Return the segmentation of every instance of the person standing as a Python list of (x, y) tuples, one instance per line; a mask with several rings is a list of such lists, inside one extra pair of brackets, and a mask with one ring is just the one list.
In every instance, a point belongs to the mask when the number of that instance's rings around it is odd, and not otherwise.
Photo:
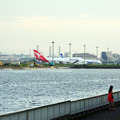
[(111, 85), (108, 92), (108, 96), (109, 108), (111, 110), (116, 110), (116, 107), (115, 109), (114, 104), (113, 91), (112, 93), (113, 89), (113, 86)]

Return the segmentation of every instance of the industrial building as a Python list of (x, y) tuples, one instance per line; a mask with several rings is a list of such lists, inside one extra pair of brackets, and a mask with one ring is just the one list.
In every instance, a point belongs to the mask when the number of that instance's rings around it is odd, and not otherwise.
[(101, 54), (101, 58), (104, 63), (116, 63), (114, 64), (119, 63), (120, 63), (120, 55), (115, 53), (112, 53), (111, 51), (109, 52), (102, 52)]

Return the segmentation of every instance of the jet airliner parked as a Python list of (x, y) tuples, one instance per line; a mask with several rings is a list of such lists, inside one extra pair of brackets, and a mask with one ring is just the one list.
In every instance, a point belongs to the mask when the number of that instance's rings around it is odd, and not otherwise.
[[(59, 63), (68, 63), (81, 64), (94, 64), (99, 63), (97, 64), (101, 64), (103, 63), (99, 60), (89, 59), (91, 60), (86, 59), (84, 60), (83, 58), (77, 57), (70, 57), (72, 58), (67, 57), (63, 57), (62, 53), (61, 55), (61, 58), (54, 58), (54, 62)], [(49, 58), (45, 58), (42, 54), (41, 56), (41, 52), (40, 54), (37, 50), (33, 50), (35, 55), (36, 59), (44, 62), (52, 62), (52, 58), (47, 57)]]
[[(62, 57), (60, 58), (54, 58), (54, 61), (58, 63), (58, 62), (67, 63), (74, 63), (78, 62), (82, 64), (84, 64), (84, 59), (80, 58), (72, 57), (71, 58), (67, 57)], [(41, 56), (41, 52), (40, 54), (37, 50), (33, 50), (36, 58), (38, 60), (46, 62), (51, 62), (52, 60), (52, 58), (45, 58), (42, 54)]]

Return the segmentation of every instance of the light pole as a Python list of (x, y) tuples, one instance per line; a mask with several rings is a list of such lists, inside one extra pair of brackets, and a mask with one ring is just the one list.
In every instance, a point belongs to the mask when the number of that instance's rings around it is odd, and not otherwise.
[(49, 57), (51, 57), (51, 46), (49, 46)]
[(54, 65), (54, 40), (52, 43), (52, 65)]
[(71, 59), (71, 43), (69, 43), (69, 63)]
[(85, 56), (86, 50), (85, 52), (86, 45), (84, 45), (84, 65), (85, 63)]
[(60, 58), (61, 49), (60, 45), (59, 47), (58, 57), (59, 56)]
[(98, 45), (96, 48), (96, 57), (97, 55), (96, 61), (98, 64)]
[(109, 62), (109, 46), (107, 49), (107, 65)]

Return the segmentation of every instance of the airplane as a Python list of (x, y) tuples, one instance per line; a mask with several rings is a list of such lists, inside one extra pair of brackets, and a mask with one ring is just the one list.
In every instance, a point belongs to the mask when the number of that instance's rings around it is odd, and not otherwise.
[[(62, 63), (67, 64), (67, 63), (80, 64), (101, 64), (103, 63), (99, 60), (91, 59), (87, 59), (83, 60), (85, 59), (78, 57), (74, 57), (68, 58), (70, 57), (64, 57), (62, 53), (60, 53), (61, 57), (59, 58), (54, 58), (54, 62), (58, 63)], [(37, 50), (33, 50), (35, 55), (36, 59), (44, 62), (50, 62), (48, 63), (52, 62), (52, 58), (48, 57), (49, 58), (45, 58), (42, 54), (41, 56), (41, 52), (40, 54)]]
[[(62, 56), (59, 58), (54, 58), (54, 62), (59, 63), (74, 63), (79, 62), (79, 64), (84, 64), (84, 59), (82, 58), (70, 57), (72, 58), (67, 57), (63, 57), (63, 54), (59, 54)], [(50, 62), (48, 63), (52, 62), (52, 58), (48, 58), (50, 57), (46, 58), (42, 55), (41, 56), (41, 52), (40, 54), (37, 50), (33, 50), (35, 55), (36, 59), (44, 62)]]
[(44, 56), (40, 54), (37, 50), (33, 50), (34, 52), (34, 54), (37, 60), (44, 61), (45, 62), (49, 62)]
[(103, 63), (99, 60), (95, 59), (89, 59), (85, 60), (87, 63), (88, 64), (101, 64)]

